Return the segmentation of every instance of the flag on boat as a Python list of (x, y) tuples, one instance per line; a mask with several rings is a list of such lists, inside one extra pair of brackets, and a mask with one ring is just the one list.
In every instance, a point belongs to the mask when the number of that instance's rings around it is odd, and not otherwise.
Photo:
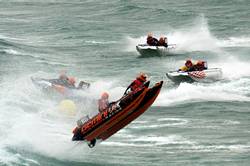
[(199, 79), (203, 79), (207, 76), (206, 75), (204, 71), (192, 71), (194, 72), (189, 72), (188, 74), (190, 77), (196, 79), (194, 78)]

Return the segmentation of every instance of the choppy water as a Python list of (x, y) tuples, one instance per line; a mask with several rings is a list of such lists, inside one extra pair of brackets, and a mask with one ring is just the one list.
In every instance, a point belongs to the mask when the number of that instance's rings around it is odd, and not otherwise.
[[(19, 0), (1, 1), (0, 6), (0, 112), (0, 165), (134, 165), (229, 165), (249, 165), (250, 159), (250, 61), (250, 19), (250, 0), (239, 0), (225, 1), (213, 0), (187, 1), (183, 0), (169, 1), (160, 0), (154, 1), (134, 1), (130, 0), (122, 1), (95, 1)], [(126, 87), (141, 70), (149, 74), (153, 83), (162, 79), (166, 82), (160, 95), (152, 107), (138, 119), (106, 141), (101, 143), (91, 150), (84, 144), (76, 144), (71, 141), (71, 131), (80, 116), (87, 113), (92, 114), (96, 111), (93, 100), (97, 99), (102, 91), (107, 90), (114, 100), (120, 97)], [(61, 71), (65, 71), (69, 74), (92, 83), (92, 87), (86, 92), (79, 94), (84, 97), (76, 117), (68, 117), (57, 112), (59, 100), (43, 95), (31, 82), (30, 76), (38, 76), (52, 78), (57, 76)], [(165, 76), (166, 71), (175, 69), (184, 63), (185, 58), (202, 59), (207, 59), (209, 67), (221, 67), (223, 71), (223, 80), (212, 84), (190, 84), (184, 83), (179, 86), (174, 86)], [(178, 56), (140, 58), (134, 47), (139, 43), (143, 43), (148, 32), (153, 32), (156, 36), (167, 35), (170, 43), (178, 44)]]

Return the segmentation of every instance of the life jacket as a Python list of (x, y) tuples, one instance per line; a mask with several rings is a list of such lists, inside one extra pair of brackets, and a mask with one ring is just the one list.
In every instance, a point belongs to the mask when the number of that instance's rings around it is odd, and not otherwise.
[(140, 88), (144, 85), (144, 82), (138, 79), (136, 79), (136, 81), (135, 79), (131, 85), (130, 89), (132, 90), (130, 91), (135, 91)]
[(108, 108), (109, 104), (109, 103), (108, 99), (99, 99), (98, 102), (98, 108), (99, 112), (103, 112), (104, 110)]
[(179, 71), (188, 72), (195, 71), (195, 69), (196, 71), (195, 66), (188, 67), (186, 66), (182, 66), (179, 70)]
[(183, 71), (184, 72), (188, 71), (188, 70), (187, 66), (182, 66), (179, 70), (179, 71)]

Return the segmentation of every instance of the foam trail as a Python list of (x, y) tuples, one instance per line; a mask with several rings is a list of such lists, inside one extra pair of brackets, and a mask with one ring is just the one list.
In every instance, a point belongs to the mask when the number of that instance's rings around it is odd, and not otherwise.
[(250, 67), (248, 62), (239, 60), (237, 57), (229, 54), (221, 54), (219, 58), (218, 58), (216, 62), (208, 63), (209, 67), (218, 67), (222, 68), (223, 72), (223, 76), (226, 80), (227, 79), (234, 81), (236, 79), (243, 78), (241, 77), (246, 77), (250, 76)]
[(217, 41), (217, 45), (219, 45), (221, 47), (250, 47), (250, 37), (248, 36), (241, 36), (237, 37), (230, 37), (226, 39)]
[[(242, 79), (244, 80), (239, 80), (235, 82), (231, 82), (221, 83), (220, 82), (212, 84), (197, 84), (181, 83), (180, 86), (175, 89), (163, 90), (162, 91), (159, 96), (155, 103), (152, 105), (157, 106), (163, 106), (176, 105), (180, 104), (196, 102), (209, 101), (250, 101), (250, 97), (248, 96), (250, 93), (250, 88), (249, 88), (245, 86), (242, 86), (246, 84), (246, 80)], [(249, 78), (248, 81), (249, 83)], [(241, 88), (244, 87), (246, 88)]]

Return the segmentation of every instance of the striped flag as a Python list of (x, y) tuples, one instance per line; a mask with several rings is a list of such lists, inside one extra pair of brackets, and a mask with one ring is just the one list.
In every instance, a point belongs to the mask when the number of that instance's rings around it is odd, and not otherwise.
[(204, 71), (191, 71), (193, 72), (188, 72), (188, 74), (191, 78), (196, 79), (203, 79), (207, 76), (206, 75)]

